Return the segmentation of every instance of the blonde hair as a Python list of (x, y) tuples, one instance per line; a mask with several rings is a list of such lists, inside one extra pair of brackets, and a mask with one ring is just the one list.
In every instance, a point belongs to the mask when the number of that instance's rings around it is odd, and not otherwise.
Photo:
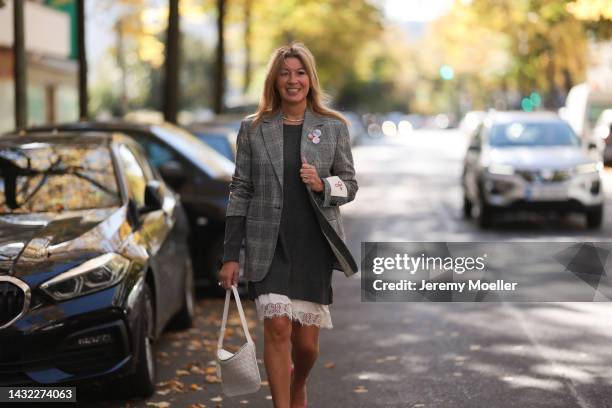
[(321, 89), (316, 69), (314, 57), (308, 48), (303, 44), (299, 42), (293, 42), (275, 50), (270, 59), (268, 66), (263, 92), (256, 113), (250, 116), (253, 120), (253, 125), (257, 125), (262, 119), (275, 115), (281, 108), (281, 98), (276, 86), (276, 81), (280, 71), (283, 67), (284, 60), (288, 58), (296, 58), (300, 60), (310, 80), (310, 87), (307, 97), (307, 108), (318, 114), (338, 119), (347, 124), (346, 119), (338, 112), (327, 107), (326, 103), (329, 99), (325, 93)]

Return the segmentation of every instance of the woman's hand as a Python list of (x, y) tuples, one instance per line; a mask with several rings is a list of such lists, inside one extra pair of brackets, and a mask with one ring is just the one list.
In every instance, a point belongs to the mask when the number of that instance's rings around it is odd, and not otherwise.
[(306, 161), (305, 157), (302, 156), (302, 166), (300, 170), (300, 176), (303, 182), (313, 191), (319, 193), (324, 190), (324, 185), (317, 172), (315, 166), (311, 165)]
[(220, 284), (226, 290), (231, 288), (231, 286), (238, 284), (239, 272), (239, 262), (233, 261), (228, 261), (223, 264), (219, 274)]

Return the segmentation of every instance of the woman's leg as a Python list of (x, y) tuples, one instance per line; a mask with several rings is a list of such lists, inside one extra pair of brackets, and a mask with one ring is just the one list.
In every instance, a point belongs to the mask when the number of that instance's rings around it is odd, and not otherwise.
[(268, 379), (275, 408), (290, 408), (290, 382), (291, 356), (290, 348), (291, 348), (292, 327), (291, 320), (285, 316), (264, 318), (264, 361)]
[(303, 408), (306, 403), (306, 383), (309, 372), (314, 365), (318, 356), (319, 350), (319, 335), (320, 327), (312, 325), (302, 325), (298, 322), (293, 322), (292, 327), (291, 339), (292, 347), (292, 357), (294, 365), (294, 369), (291, 387), (291, 408)]

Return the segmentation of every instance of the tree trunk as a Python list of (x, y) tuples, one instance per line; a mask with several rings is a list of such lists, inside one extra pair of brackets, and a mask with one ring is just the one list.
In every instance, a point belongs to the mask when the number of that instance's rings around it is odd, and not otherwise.
[(243, 93), (246, 94), (250, 85), (251, 79), (251, 53), (252, 45), (251, 24), (252, 20), (251, 18), (252, 0), (245, 0), (244, 7), (244, 20), (245, 28), (244, 35), (245, 57), (244, 74), (244, 78)]
[(127, 84), (127, 70), (124, 56), (125, 50), (125, 43), (124, 23), (121, 17), (117, 22), (117, 62), (119, 69), (121, 78), (120, 79), (120, 87), (119, 116), (123, 116), (127, 113), (128, 107)]
[(165, 68), (164, 97), (162, 102), (164, 118), (167, 122), (177, 123), (179, 91), (179, 85), (180, 31), (179, 0), (169, 0), (169, 13), (165, 49)]
[(23, 128), (27, 126), (28, 119), (27, 104), (27, 90), (26, 86), (27, 82), (27, 69), (25, 43), (24, 24), (24, 1), (13, 1), (13, 18), (14, 40), (13, 50), (14, 58), (13, 62), (15, 87), (15, 128)]
[(225, 61), (224, 38), (224, 21), (226, 5), (225, 0), (217, 0), (217, 10), (218, 14), (217, 29), (218, 39), (217, 43), (216, 56), (215, 82), (213, 108), (216, 114), (219, 114), (223, 112), (224, 104), (225, 78)]
[(84, 120), (88, 119), (88, 104), (87, 73), (88, 69), (87, 64), (86, 48), (85, 25), (85, 9), (84, 0), (77, 0), (77, 10), (78, 50), (79, 72), (79, 79), (78, 83), (79, 91), (79, 116), (80, 120)]

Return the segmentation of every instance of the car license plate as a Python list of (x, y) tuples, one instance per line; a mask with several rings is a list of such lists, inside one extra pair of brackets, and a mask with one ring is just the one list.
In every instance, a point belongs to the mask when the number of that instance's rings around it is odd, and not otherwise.
[(559, 186), (532, 186), (526, 188), (525, 196), (527, 200), (536, 201), (558, 201), (567, 199), (567, 191), (565, 187)]

